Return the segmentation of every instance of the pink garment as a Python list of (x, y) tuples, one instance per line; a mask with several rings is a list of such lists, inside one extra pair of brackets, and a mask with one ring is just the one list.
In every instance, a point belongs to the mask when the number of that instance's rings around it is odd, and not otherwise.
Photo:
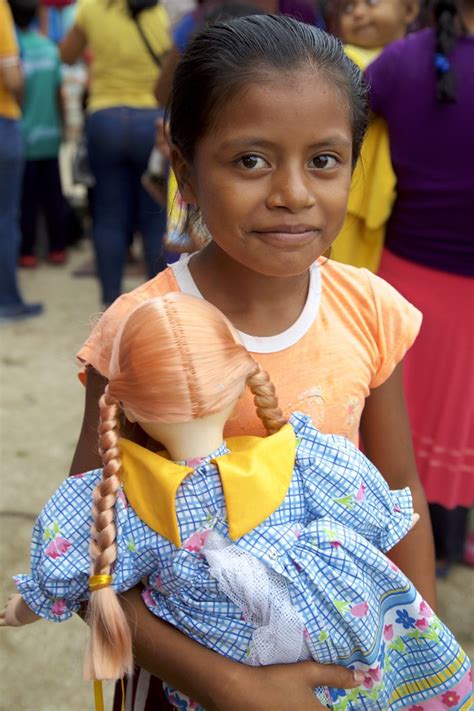
[(383, 254), (379, 274), (422, 311), (424, 316), (423, 326), (414, 346), (407, 355), (404, 365), (405, 392), (411, 424), (418, 470), (428, 501), (449, 508), (459, 506), (470, 507), (474, 505), (474, 371), (473, 364), (474, 342), (474, 279), (432, 269), (401, 258), (386, 249)]

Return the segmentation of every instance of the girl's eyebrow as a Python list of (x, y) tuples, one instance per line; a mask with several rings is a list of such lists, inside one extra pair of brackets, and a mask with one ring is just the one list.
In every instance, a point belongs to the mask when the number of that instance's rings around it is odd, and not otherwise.
[(253, 147), (256, 145), (271, 148), (276, 146), (276, 143), (259, 137), (244, 136), (244, 137), (230, 139), (224, 142), (221, 146), (221, 148), (238, 148)]
[(314, 149), (319, 149), (327, 147), (352, 147), (352, 140), (349, 140), (346, 136), (340, 135), (335, 134), (326, 138), (323, 140), (310, 145), (309, 148)]
[[(259, 137), (244, 136), (244, 137), (233, 138), (223, 142), (220, 149), (238, 149), (253, 148), (257, 146), (265, 148), (278, 148), (279, 144), (273, 141)], [(306, 148), (318, 150), (322, 148), (341, 147), (351, 147), (353, 142), (345, 136), (338, 134), (333, 134), (317, 142), (309, 144)]]

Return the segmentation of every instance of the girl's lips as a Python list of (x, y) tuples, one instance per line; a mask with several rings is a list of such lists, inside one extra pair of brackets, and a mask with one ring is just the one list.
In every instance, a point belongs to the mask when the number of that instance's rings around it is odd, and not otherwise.
[(254, 232), (267, 234), (268, 233), (273, 234), (277, 233), (292, 234), (299, 234), (307, 232), (314, 232), (318, 230), (313, 225), (301, 224), (280, 224), (278, 225), (274, 225), (258, 230), (254, 230)]
[(313, 227), (306, 227), (296, 230), (294, 228), (279, 226), (270, 230), (256, 230), (251, 233), (264, 242), (278, 246), (299, 247), (310, 243), (319, 236), (320, 230)]

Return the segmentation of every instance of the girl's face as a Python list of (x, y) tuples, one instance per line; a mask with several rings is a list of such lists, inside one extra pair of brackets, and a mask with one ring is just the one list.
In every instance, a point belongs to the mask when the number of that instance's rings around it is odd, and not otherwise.
[(315, 71), (305, 73), (267, 74), (259, 82), (247, 85), (221, 108), (216, 122), (198, 142), (192, 167), (178, 160), (175, 165), (184, 199), (197, 204), (216, 244), (233, 260), (251, 270), (267, 276), (293, 276), (304, 273), (312, 263), (327, 250), (337, 235), (344, 221), (351, 178), (352, 136), (348, 104), (342, 94)]
[(405, 36), (408, 26), (417, 16), (418, 8), (416, 0), (342, 0), (339, 21), (340, 35), (345, 43), (368, 49), (384, 47), (390, 43)]

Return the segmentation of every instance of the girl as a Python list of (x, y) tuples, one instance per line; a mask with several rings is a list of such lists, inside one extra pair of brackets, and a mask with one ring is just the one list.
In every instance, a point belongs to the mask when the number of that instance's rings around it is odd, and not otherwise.
[[(383, 248), (385, 229), (395, 198), (396, 179), (391, 165), (389, 140), (387, 126), (381, 117), (371, 119), (362, 148), (360, 160), (355, 168), (348, 205), (348, 213), (343, 228), (332, 246), (331, 257), (345, 263), (368, 268), (376, 272), (379, 266)], [(419, 0), (333, 0), (330, 6), (335, 33), (344, 41), (346, 54), (363, 69), (379, 55), (385, 46), (405, 36), (419, 12)]]
[[(20, 594), (13, 597), (0, 617), (7, 624), (21, 625), (40, 616), (59, 621), (68, 618), (91, 591), (90, 617), (91, 641), (86, 661), (86, 675), (96, 679), (120, 677), (132, 669), (131, 639), (127, 623), (114, 592), (129, 588), (147, 576), (143, 599), (152, 612), (214, 650), (253, 665), (289, 662), (312, 658), (329, 663), (340, 662), (362, 674), (363, 684), (351, 692), (335, 689), (318, 689), (321, 700), (335, 710), (428, 708), (450, 701), (450, 708), (465, 709), (470, 699), (469, 660), (402, 572), (376, 549), (388, 550), (405, 535), (414, 520), (410, 489), (392, 492), (377, 471), (346, 438), (319, 434), (307, 416), (294, 412), (286, 423), (269, 378), (240, 342), (231, 324), (215, 307), (196, 297), (172, 293), (141, 303), (121, 324), (113, 345), (108, 386), (101, 400), (100, 442), (104, 468), (67, 480), (46, 506), (35, 526), (31, 574), (15, 577)], [(255, 398), (256, 411), (269, 437), (236, 437), (223, 443), (224, 426), (246, 384)], [(121, 411), (154, 439), (163, 442), (168, 452), (158, 454), (118, 437)], [(91, 546), (89, 526), (91, 498), (94, 502)], [(170, 700), (182, 707), (183, 698), (169, 691)]]
[[(473, 205), (474, 181), (472, 170), (474, 139), (467, 117), (474, 113), (474, 1), (435, 0), (430, 3), (436, 23), (434, 28), (424, 30), (387, 48), (367, 70), (371, 88), (372, 109), (388, 123), (394, 170), (397, 176), (398, 194), (388, 226), (380, 274), (424, 311), (425, 326), (420, 339), (408, 359), (405, 371), (405, 384), (418, 468), (430, 505), (441, 574), (445, 573), (449, 564), (462, 558), (469, 509), (474, 503), (474, 380), (472, 376), (474, 279)], [(438, 161), (439, 155), (450, 156), (450, 161)]]
[[(122, 317), (144, 299), (176, 290), (203, 296), (221, 309), (239, 331), (245, 345), (272, 374), (285, 415), (296, 409), (310, 415), (321, 430), (345, 435), (357, 445), (361, 428), (365, 451), (393, 488), (410, 487), (421, 521), (390, 554), (431, 604), (435, 604), (431, 539), (423, 493), (416, 475), (401, 387), (401, 361), (420, 327), (420, 314), (384, 282), (369, 273), (322, 259), (344, 220), (352, 167), (356, 162), (366, 122), (365, 88), (359, 70), (346, 58), (339, 42), (314, 28), (287, 18), (261, 15), (211, 26), (193, 40), (176, 73), (169, 112), (172, 161), (182, 195), (194, 214), (199, 211), (213, 238), (207, 248), (177, 263), (130, 294), (121, 296), (103, 317), (78, 355), (87, 368), (86, 410), (81, 436), (72, 467), (73, 474), (100, 466), (95, 443), (99, 401), (108, 377), (112, 341)], [(137, 593), (127, 594), (136, 628), (135, 648), (138, 661), (199, 701), (206, 709), (311, 709), (316, 707), (312, 689), (321, 683), (342, 688), (348, 681), (334, 678), (338, 671), (298, 665), (254, 670), (209, 653), (146, 613)], [(236, 418), (230, 422), (225, 435), (263, 433), (250, 401), (243, 397), (239, 403)], [(138, 682), (142, 695), (151, 682), (148, 674), (141, 673)], [(154, 696), (149, 703), (161, 707)]]

